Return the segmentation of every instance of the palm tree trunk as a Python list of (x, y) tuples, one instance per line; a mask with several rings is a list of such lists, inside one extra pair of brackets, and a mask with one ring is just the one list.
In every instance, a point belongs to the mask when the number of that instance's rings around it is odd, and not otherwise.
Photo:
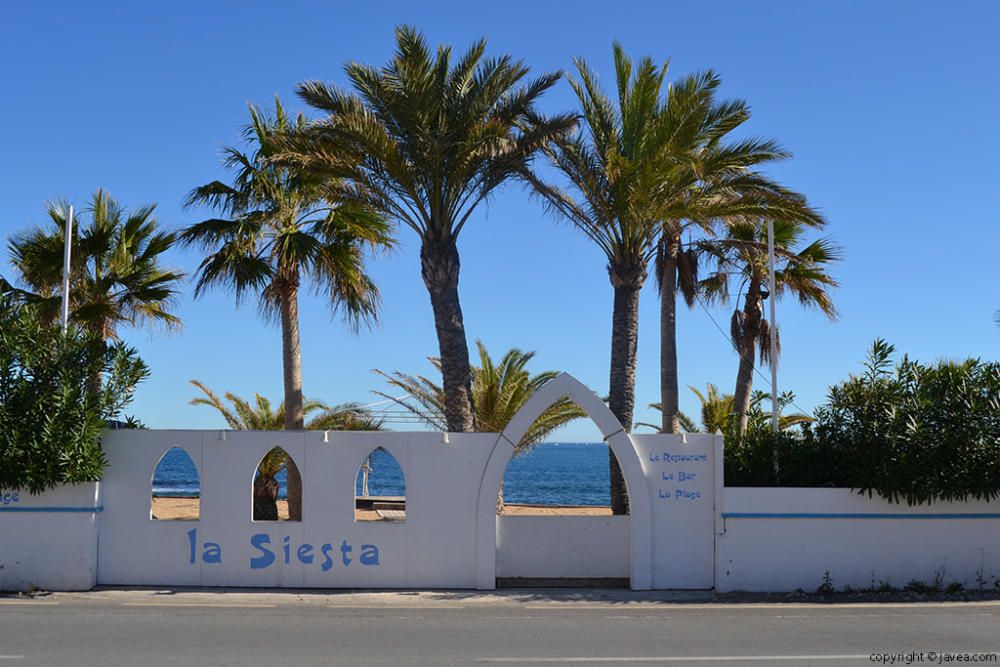
[[(301, 356), (297, 296), (298, 286), (293, 283), (281, 290), (280, 303), (284, 392), (284, 430), (302, 430), (304, 425)], [(289, 520), (300, 521), (302, 517), (302, 485), (300, 472), (290, 456), (286, 465), (286, 478), (289, 514)]]
[(253, 521), (278, 521), (277, 501), (278, 483), (273, 478), (257, 477), (253, 483), (253, 494), (252, 515)]
[[(633, 422), (637, 342), (638, 335), (639, 293), (646, 275), (644, 268), (624, 270), (618, 267), (608, 267), (614, 291), (614, 304), (613, 308), (609, 398), (609, 408), (621, 423), (626, 432), (630, 432)], [(628, 514), (629, 506), (627, 490), (619, 463), (609, 447), (610, 496), (612, 512), (616, 515)]]
[(458, 291), (460, 263), (458, 251), (453, 239), (439, 241), (425, 238), (421, 250), (422, 277), (430, 295), (439, 345), (445, 401), (445, 414), (448, 430), (454, 432), (471, 432), (475, 430), (474, 414), (471, 388), (471, 372), (467, 342)]
[(762, 315), (761, 299), (759, 293), (759, 283), (751, 281), (744, 308), (742, 334), (738, 339), (734, 340), (740, 357), (739, 367), (734, 395), (733, 411), (739, 416), (739, 434), (745, 433), (748, 425), (748, 414), (750, 407), (755, 366), (757, 338), (759, 334)]
[(661, 238), (661, 246), (659, 255), (660, 295), (660, 336), (661, 429), (661, 433), (677, 433), (681, 429), (678, 418), (679, 402), (678, 370), (676, 327), (677, 255), (680, 244), (680, 236), (664, 234)]

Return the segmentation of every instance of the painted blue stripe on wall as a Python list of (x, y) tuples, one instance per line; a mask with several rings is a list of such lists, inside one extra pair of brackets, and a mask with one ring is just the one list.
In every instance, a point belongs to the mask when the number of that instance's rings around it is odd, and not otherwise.
[(37, 513), (98, 513), (103, 512), (103, 506), (95, 507), (0, 507), (0, 512), (14, 512)]
[(925, 513), (903, 514), (879, 513), (729, 513), (723, 512), (722, 518), (747, 519), (896, 519), (1000, 519), (1000, 513)]

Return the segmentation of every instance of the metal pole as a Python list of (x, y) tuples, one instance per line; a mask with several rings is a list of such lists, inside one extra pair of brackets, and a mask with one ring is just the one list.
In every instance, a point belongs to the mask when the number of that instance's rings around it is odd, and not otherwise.
[(64, 253), (64, 261), (62, 281), (62, 308), (61, 312), (62, 322), (62, 326), (64, 331), (68, 328), (69, 308), (69, 293), (72, 231), (73, 219), (73, 207), (70, 205), (65, 228)]
[(361, 495), (364, 497), (369, 497), (369, 475), (371, 468), (371, 455), (368, 456), (362, 466), (362, 491)]
[[(779, 408), (778, 404), (777, 345), (776, 300), (777, 293), (776, 289), (774, 239), (773, 220), (768, 219), (768, 246), (770, 309), (770, 357), (771, 379), (772, 425), (773, 432), (777, 434), (779, 430)], [(777, 460), (774, 465), (777, 467)]]

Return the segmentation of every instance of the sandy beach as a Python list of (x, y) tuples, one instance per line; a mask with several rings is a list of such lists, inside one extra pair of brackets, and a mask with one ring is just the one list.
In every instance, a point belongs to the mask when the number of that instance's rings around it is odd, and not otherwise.
[[(509, 503), (505, 505), (505, 515), (540, 515), (561, 516), (570, 515), (611, 516), (610, 506), (546, 506), (513, 504)], [(197, 520), (199, 511), (199, 499), (188, 497), (153, 497), (153, 517), (160, 520)], [(377, 521), (381, 517), (373, 510), (356, 510), (356, 520)], [(288, 517), (287, 500), (278, 500), (278, 518), (285, 521)]]

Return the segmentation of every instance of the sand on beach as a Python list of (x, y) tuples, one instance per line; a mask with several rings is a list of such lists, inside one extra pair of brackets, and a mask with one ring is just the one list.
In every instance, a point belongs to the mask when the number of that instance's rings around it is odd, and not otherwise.
[[(505, 515), (536, 515), (557, 516), (576, 515), (599, 516), (611, 516), (611, 508), (606, 506), (562, 506), (526, 505), (506, 503), (504, 507)], [(186, 497), (153, 497), (153, 518), (160, 520), (198, 520), (200, 503), (198, 498)], [(356, 511), (356, 521), (377, 521), (382, 518), (373, 510), (359, 510)], [(277, 500), (279, 520), (287, 520), (288, 516), (287, 500)]]

